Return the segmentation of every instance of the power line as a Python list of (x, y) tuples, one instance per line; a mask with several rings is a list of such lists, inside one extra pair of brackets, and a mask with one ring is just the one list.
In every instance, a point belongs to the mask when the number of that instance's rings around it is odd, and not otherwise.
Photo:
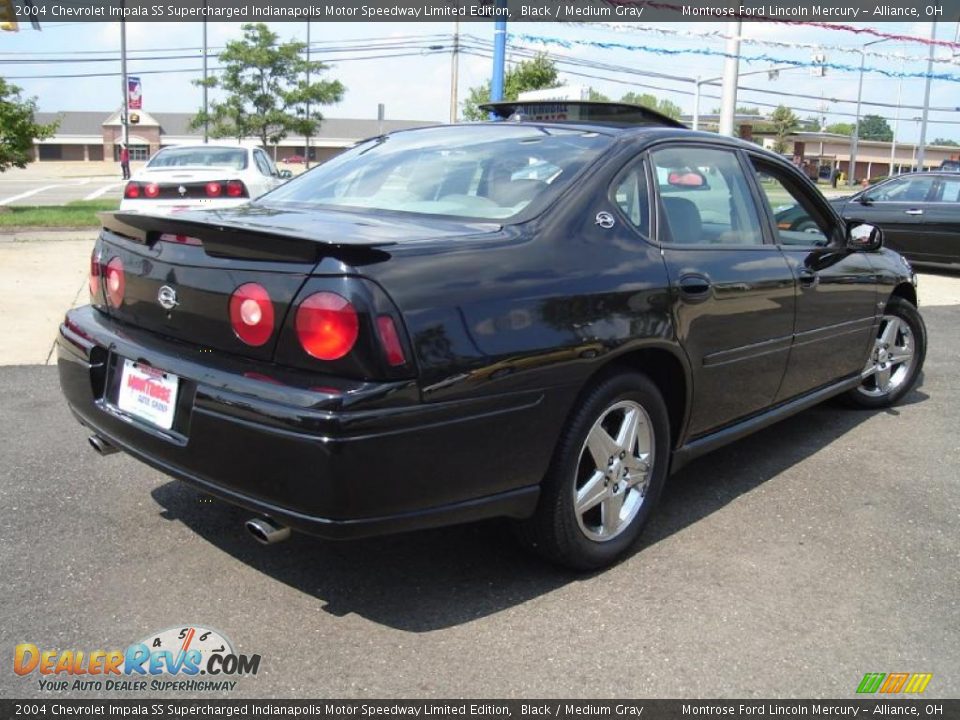
[[(65, 79), (88, 78), (113, 78), (121, 76), (121, 72), (107, 72), (103, 73), (86, 73), (70, 74), (5, 76), (5, 79), (17, 80), (30, 79)], [(416, 52), (370, 55), (345, 58), (337, 58), (336, 63), (360, 61), (434, 55), (440, 53), (447, 55), (446, 51), (426, 49)], [(202, 73), (202, 68), (190, 68), (171, 68), (148, 70), (140, 70), (135, 73), (138, 75), (145, 75), (183, 73)], [(214, 67), (207, 70), (214, 71), (222, 71), (223, 67)]]
[[(563, 70), (566, 74), (589, 79), (599, 80), (632, 87), (639, 87), (687, 96), (693, 96), (693, 91), (670, 88), (632, 81), (571, 70)], [(486, 59), (492, 59), (492, 53), (472, 49), (463, 51), (467, 54)], [(794, 111), (818, 116), (822, 114), (820, 109), (793, 107)], [(956, 120), (928, 120), (929, 123), (952, 125), (960, 124), (960, 119)], [(749, 100), (750, 103), (759, 107), (776, 108), (778, 104)], [(830, 115), (853, 118), (857, 116), (853, 113), (840, 111), (831, 111)], [(720, 100), (720, 96), (701, 93), (702, 98), (714, 100)], [(572, 64), (562, 60), (556, 59), (557, 64)], [(879, 116), (888, 121), (895, 119), (891, 117)], [(906, 120), (901, 116), (900, 121)]]

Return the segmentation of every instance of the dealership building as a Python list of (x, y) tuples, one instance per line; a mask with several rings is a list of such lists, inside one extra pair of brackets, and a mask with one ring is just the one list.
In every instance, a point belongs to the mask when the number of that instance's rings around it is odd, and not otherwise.
[[(44, 124), (60, 120), (55, 136), (34, 142), (34, 159), (40, 161), (117, 161), (122, 134), (121, 114), (119, 110), (111, 113), (92, 111), (35, 114), (36, 120)], [(132, 161), (145, 160), (162, 147), (202, 142), (202, 130), (190, 128), (191, 113), (153, 113), (133, 110), (139, 122), (129, 126), (129, 144)], [(395, 130), (434, 125), (427, 121), (327, 118), (322, 121), (318, 134), (310, 138), (311, 161), (322, 162), (363, 139)], [(789, 155), (799, 157), (812, 176), (828, 177), (834, 167), (850, 175), (850, 137), (823, 132), (796, 132), (786, 138)], [(859, 140), (854, 178), (875, 177), (910, 171), (916, 164), (917, 144)], [(768, 118), (751, 115), (737, 115), (736, 120), (740, 135), (772, 149), (774, 138), (753, 130), (756, 123), (770, 122)], [(293, 156), (305, 156), (305, 137), (289, 136), (270, 150), (278, 162)], [(943, 160), (958, 159), (959, 147), (928, 145), (925, 149), (924, 169), (937, 168)], [(700, 122), (705, 129), (716, 129), (720, 118), (713, 114), (700, 116)], [(241, 144), (253, 146), (259, 144), (255, 138), (245, 138)], [(236, 140), (222, 139), (211, 142), (234, 144)]]
[[(120, 112), (72, 111), (56, 113), (35, 112), (35, 120), (43, 125), (59, 120), (58, 130), (51, 138), (35, 141), (33, 152), (36, 161), (117, 161), (123, 134)], [(203, 129), (190, 129), (191, 113), (150, 113), (142, 111), (131, 111), (131, 117), (136, 113), (138, 122), (129, 126), (129, 147), (132, 160), (144, 160), (163, 147), (203, 142)], [(396, 130), (437, 124), (421, 121), (326, 118), (315, 136), (310, 137), (311, 160), (322, 162), (363, 139)], [(304, 137), (289, 136), (280, 142), (273, 152), (276, 160), (280, 161), (295, 155), (306, 156), (306, 145)], [(253, 138), (245, 138), (242, 144), (251, 146), (260, 144)], [(228, 139), (212, 140), (217, 143), (236, 143)]]

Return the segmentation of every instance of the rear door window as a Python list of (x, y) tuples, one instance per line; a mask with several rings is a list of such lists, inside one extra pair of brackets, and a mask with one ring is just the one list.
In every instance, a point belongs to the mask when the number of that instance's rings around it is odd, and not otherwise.
[(912, 178), (899, 178), (865, 191), (864, 196), (875, 202), (905, 202), (909, 203), (924, 202), (931, 196), (934, 183), (934, 177), (914, 177)]
[(659, 231), (662, 242), (684, 245), (762, 245), (763, 239), (759, 215), (738, 157), (733, 151), (695, 146), (676, 146), (653, 151), (651, 155), (657, 182), (660, 214), (664, 221)]

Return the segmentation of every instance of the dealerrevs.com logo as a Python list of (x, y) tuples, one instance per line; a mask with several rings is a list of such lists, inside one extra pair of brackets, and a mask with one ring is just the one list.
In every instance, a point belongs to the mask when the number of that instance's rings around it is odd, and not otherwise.
[(14, 673), (24, 677), (36, 677), (40, 691), (93, 691), (100, 692), (181, 691), (185, 692), (230, 691), (236, 687), (239, 677), (256, 675), (260, 669), (261, 655), (236, 654), (230, 641), (222, 634), (214, 630), (194, 625), (166, 629), (119, 650), (43, 649), (35, 643), (22, 643), (16, 646), (14, 653)]

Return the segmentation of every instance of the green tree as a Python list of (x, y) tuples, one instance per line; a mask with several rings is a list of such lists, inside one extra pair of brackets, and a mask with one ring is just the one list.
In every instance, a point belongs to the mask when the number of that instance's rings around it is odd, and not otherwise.
[(596, 90), (591, 87), (588, 94), (588, 100), (592, 102), (610, 102), (611, 100), (608, 96)]
[(852, 136), (855, 125), (852, 123), (841, 122), (832, 124), (826, 126), (825, 132), (842, 135)]
[(932, 141), (932, 145), (948, 146), (955, 147), (960, 146), (960, 143), (954, 140), (945, 138), (937, 138)]
[(893, 137), (893, 132), (886, 120), (880, 116), (876, 115), (865, 115), (861, 120), (859, 128), (859, 139), (887, 141), (891, 141)]
[[(221, 73), (208, 77), (207, 86), (223, 90), (224, 98), (210, 103), (209, 113), (199, 112), (191, 121), (192, 128), (199, 128), (208, 123), (212, 137), (258, 138), (263, 146), (277, 143), (291, 131), (308, 136), (315, 134), (323, 118), (317, 107), (341, 101), (345, 89), (339, 81), (317, 79), (327, 67), (323, 62), (308, 61), (302, 56), (307, 44), (295, 41), (279, 44), (277, 36), (264, 23), (242, 25), (243, 39), (228, 42), (219, 57), (222, 68)], [(309, 69), (311, 82), (307, 83), (306, 74)], [(310, 104), (309, 116), (305, 110)]]
[(770, 117), (770, 124), (772, 127), (775, 139), (774, 144), (774, 148), (775, 152), (782, 153), (786, 151), (787, 145), (787, 136), (796, 131), (799, 126), (800, 122), (796, 115), (786, 106), (780, 105), (773, 112)]
[(809, 116), (801, 121), (801, 125), (805, 131), (814, 132), (819, 132), (822, 128), (820, 119), (814, 116)]
[[(762, 114), (759, 108), (746, 106), (737, 106), (735, 112), (738, 115), (753, 115), (758, 116)], [(711, 112), (713, 114), (721, 114), (721, 107), (714, 107)]]
[(657, 111), (673, 119), (679, 120), (682, 114), (682, 110), (680, 106), (667, 99), (657, 97), (649, 93), (639, 94), (635, 92), (628, 92), (621, 98), (621, 102), (629, 104), (643, 106)]
[[(506, 70), (504, 78), (504, 100), (516, 100), (520, 92), (556, 87), (564, 84), (559, 81), (559, 74), (554, 62), (546, 54), (538, 54), (535, 58), (523, 61)], [(480, 110), (479, 105), (490, 102), (490, 82), (486, 81), (483, 85), (472, 87), (462, 105), (462, 116), (465, 120), (474, 121), (487, 119), (486, 113)]]
[(60, 121), (45, 125), (37, 124), (34, 119), (36, 104), (35, 98), (25, 99), (20, 96), (21, 88), (10, 84), (0, 77), (0, 173), (11, 167), (24, 168), (32, 158), (32, 148), (35, 139), (44, 139), (53, 135)]

